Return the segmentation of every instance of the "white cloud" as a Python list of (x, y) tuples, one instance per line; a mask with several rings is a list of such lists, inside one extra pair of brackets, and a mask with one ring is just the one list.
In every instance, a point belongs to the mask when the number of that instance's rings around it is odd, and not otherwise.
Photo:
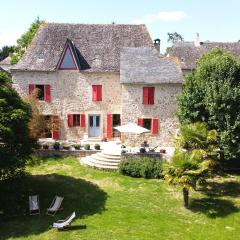
[(138, 24), (144, 24), (142, 23), (148, 24), (157, 21), (179, 21), (186, 17), (186, 13), (182, 11), (160, 11), (160, 12), (153, 14), (148, 14), (144, 16), (140, 19), (137, 19), (133, 21), (133, 23)]
[(8, 45), (8, 46), (16, 44), (16, 40), (20, 37), (22, 33), (6, 30), (8, 31), (1, 30), (0, 33), (0, 49), (3, 46)]

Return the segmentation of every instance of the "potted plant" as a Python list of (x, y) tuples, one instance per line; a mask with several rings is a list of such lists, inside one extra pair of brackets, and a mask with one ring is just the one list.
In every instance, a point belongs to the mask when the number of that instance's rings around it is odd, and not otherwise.
[(143, 147), (140, 148), (140, 153), (146, 153), (146, 149)]
[(81, 149), (81, 145), (79, 144), (75, 144), (74, 147), (76, 150), (80, 150)]
[(95, 150), (100, 150), (100, 145), (99, 144), (95, 144), (94, 146)]
[(166, 149), (160, 149), (160, 153), (166, 154), (164, 153), (166, 153)]
[(85, 144), (84, 147), (85, 150), (90, 150), (90, 144)]
[(60, 142), (58, 142), (56, 141), (53, 146), (54, 149), (56, 150), (60, 150)]

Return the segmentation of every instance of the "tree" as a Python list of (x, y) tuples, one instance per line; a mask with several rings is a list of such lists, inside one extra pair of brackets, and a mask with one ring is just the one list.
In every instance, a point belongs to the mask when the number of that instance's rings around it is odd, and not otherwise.
[(168, 37), (168, 40), (166, 41), (173, 43), (181, 41), (185, 40), (184, 39), (181, 34), (177, 33), (178, 32), (175, 32), (171, 33), (167, 33)]
[[(181, 34), (180, 34), (176, 32), (172, 32), (174, 33), (167, 33), (168, 37), (167, 41), (173, 44), (180, 41), (183, 41), (184, 39)], [(165, 52), (164, 55), (167, 56), (172, 49), (172, 47), (167, 47)]]
[(43, 136), (46, 131), (51, 131), (52, 127), (52, 124), (51, 119), (47, 120), (46, 119), (42, 112), (41, 103), (40, 105), (38, 98), (37, 99), (38, 92), (36, 88), (30, 95), (25, 96), (23, 100), (31, 106), (31, 110), (32, 114), (31, 113), (31, 118), (28, 125), (29, 126), (30, 136), (32, 138), (37, 139)]
[(219, 135), (219, 145), (222, 151), (221, 159), (223, 164), (227, 164), (227, 161), (233, 160), (234, 164), (239, 163), (240, 153), (240, 82), (240, 59), (228, 53), (216, 48), (204, 56), (198, 61), (196, 71), (185, 78), (182, 95), (178, 99), (178, 116), (181, 123), (191, 123), (199, 121), (206, 121), (209, 129), (213, 128), (218, 130)]
[(0, 51), (0, 61), (1, 61), (6, 58), (12, 53), (13, 53), (14, 49), (14, 46), (3, 46), (1, 50)]
[(30, 120), (31, 116), (31, 109), (29, 105), (23, 102), (18, 94), (11, 86), (10, 80), (8, 76), (4, 73), (0, 71), (0, 180), (12, 177), (22, 172), (24, 168), (26, 162), (32, 152), (33, 149), (36, 145), (36, 141), (29, 137), (29, 131), (28, 124)]
[(40, 20), (38, 17), (31, 25), (29, 29), (17, 40), (17, 46), (14, 47), (14, 51), (12, 55), (11, 56), (11, 64), (16, 64), (21, 58), (25, 52), (27, 48), (31, 42), (39, 28), (44, 22), (45, 21), (40, 21)]
[(206, 184), (206, 179), (212, 176), (216, 170), (219, 165), (219, 154), (217, 142), (217, 131), (215, 130), (207, 131), (207, 125), (203, 123), (195, 123), (193, 124), (182, 125), (180, 135), (177, 141), (175, 153), (170, 164), (165, 165), (163, 174), (166, 181), (171, 184), (179, 185), (182, 187), (184, 207), (188, 208), (189, 202), (189, 190), (192, 189), (196, 190), (196, 186)]

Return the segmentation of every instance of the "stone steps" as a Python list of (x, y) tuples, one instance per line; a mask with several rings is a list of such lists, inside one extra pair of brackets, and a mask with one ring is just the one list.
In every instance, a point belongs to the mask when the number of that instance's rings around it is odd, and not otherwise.
[(120, 154), (116, 152), (109, 152), (105, 151), (103, 152), (97, 153), (90, 156), (85, 157), (80, 159), (80, 163), (87, 166), (100, 169), (113, 170), (117, 170), (121, 159), (120, 158)]

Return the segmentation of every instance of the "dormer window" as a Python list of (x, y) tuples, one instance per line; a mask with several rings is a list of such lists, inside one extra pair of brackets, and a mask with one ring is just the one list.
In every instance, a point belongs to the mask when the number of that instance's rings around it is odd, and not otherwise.
[(59, 69), (64, 70), (78, 70), (77, 64), (73, 54), (69, 46), (68, 45), (65, 51), (61, 60), (60, 66)]

